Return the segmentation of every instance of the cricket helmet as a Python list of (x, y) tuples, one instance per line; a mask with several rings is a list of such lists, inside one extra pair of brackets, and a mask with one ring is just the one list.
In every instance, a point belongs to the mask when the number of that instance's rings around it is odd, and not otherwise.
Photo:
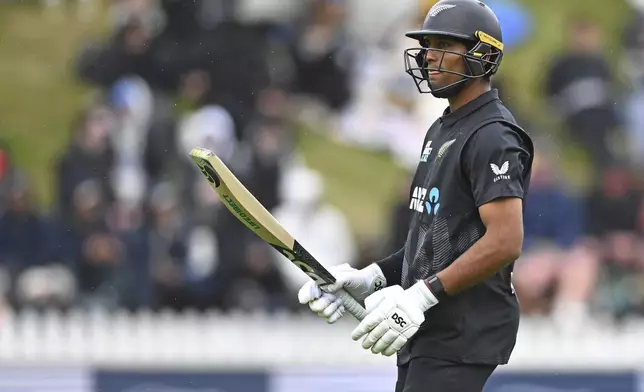
[[(404, 51), (406, 73), (412, 77), (420, 93), (431, 93), (438, 98), (448, 98), (458, 93), (468, 81), (483, 77), (489, 77), (497, 72), (503, 56), (503, 44), (501, 27), (497, 18), (493, 11), (481, 1), (475, 0), (439, 0), (428, 12), (421, 29), (406, 33), (407, 37), (414, 39), (419, 43), (420, 47), (409, 48)], [(427, 36), (443, 36), (463, 42), (468, 48), (467, 53), (462, 53), (441, 49), (428, 48), (426, 40)], [(461, 76), (460, 80), (443, 87), (435, 87), (430, 83), (429, 73), (434, 71), (455, 74)], [(465, 74), (442, 68), (445, 53), (451, 53), (459, 55), (463, 58), (465, 65)], [(442, 52), (439, 68), (430, 68), (425, 56), (428, 50)]]

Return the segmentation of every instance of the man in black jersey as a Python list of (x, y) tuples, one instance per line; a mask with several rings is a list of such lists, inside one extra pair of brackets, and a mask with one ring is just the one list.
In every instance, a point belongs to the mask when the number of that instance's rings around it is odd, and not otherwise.
[(499, 67), (503, 54), (501, 29), (494, 13), (482, 2), (475, 0), (440, 0), (429, 11), (421, 30), (406, 33), (420, 45), (405, 51), (406, 71), (414, 80), (420, 92), (447, 99), (450, 105), (427, 132), (409, 195), (409, 207), (412, 212), (406, 244), (398, 252), (361, 270), (344, 265), (331, 269), (337, 277), (337, 284), (320, 287), (311, 281), (303, 286), (298, 295), (300, 302), (333, 324), (344, 312), (340, 300), (332, 294), (342, 286), (358, 300), (364, 300), (369, 315), (353, 330), (352, 339), (362, 341), (363, 348), (388, 356), (397, 353), (398, 375), (396, 392), (479, 392), (498, 365), (507, 363), (515, 344), (519, 321), (519, 306), (511, 282), (513, 263), (520, 255), (523, 239), (523, 205), (529, 186), (533, 152), (532, 141), (499, 99), (497, 90), (491, 88), (490, 80)]

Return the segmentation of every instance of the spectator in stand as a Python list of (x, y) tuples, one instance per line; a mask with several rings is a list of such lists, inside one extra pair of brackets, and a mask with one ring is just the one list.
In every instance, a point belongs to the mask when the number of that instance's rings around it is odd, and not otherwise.
[(603, 37), (599, 26), (593, 20), (575, 19), (570, 22), (568, 34), (569, 44), (566, 52), (554, 60), (547, 74), (546, 89), (552, 108), (562, 116), (573, 140), (584, 148), (596, 170), (613, 162), (616, 157), (612, 147), (618, 122), (618, 117), (611, 85), (614, 78), (606, 57), (600, 52), (603, 48)]
[(522, 311), (526, 314), (549, 314), (567, 328), (577, 328), (588, 316), (590, 301), (596, 285), (598, 274), (598, 257), (592, 252), (584, 233), (584, 216), (578, 199), (567, 193), (558, 177), (559, 164), (555, 152), (540, 150), (534, 161), (530, 192), (524, 215), (524, 249), (521, 257), (515, 265), (513, 280), (521, 305)]
[(300, 22), (296, 39), (291, 48), (291, 54), (294, 64), (294, 75), (291, 88), (293, 93), (309, 97), (320, 103), (327, 108), (337, 111), (344, 107), (351, 98), (351, 85), (350, 72), (353, 61), (350, 50), (349, 37), (344, 23), (347, 11), (347, 6), (343, 0), (314, 0), (311, 4), (310, 15)]
[(589, 195), (585, 212), (587, 217), (589, 235), (593, 238), (596, 251), (603, 261), (603, 268), (607, 277), (602, 293), (606, 293), (607, 305), (618, 319), (631, 313), (639, 307), (642, 299), (637, 279), (641, 279), (643, 269), (642, 258), (643, 240), (641, 235), (643, 210), (643, 196), (641, 190), (635, 186), (630, 169), (624, 165), (613, 165), (604, 170), (596, 187)]
[[(300, 243), (324, 265), (329, 267), (346, 263), (353, 264), (357, 258), (357, 251), (347, 218), (340, 210), (323, 199), (325, 186), (323, 178), (315, 170), (302, 166), (295, 166), (285, 173), (279, 187), (279, 192), (282, 202), (272, 211), (275, 217)], [(284, 256), (273, 249), (274, 259), (285, 278), (288, 289), (294, 293), (308, 280), (307, 276), (297, 269), (282, 260)]]
[(82, 113), (73, 131), (73, 138), (67, 149), (57, 164), (57, 195), (58, 209), (62, 219), (72, 218), (73, 208), (74, 192), (80, 184), (88, 180), (95, 180), (100, 188), (101, 195), (111, 199), (112, 191), (109, 178), (114, 157), (114, 153), (109, 141), (109, 136), (113, 122), (112, 112), (104, 107), (93, 107)]
[(12, 271), (13, 276), (29, 266), (42, 264), (47, 261), (49, 241), (47, 221), (37, 208), (33, 200), (31, 190), (23, 177), (13, 181), (9, 194), (7, 208), (0, 218), (0, 264)]
[[(45, 215), (36, 207), (28, 181), (21, 176), (15, 177), (10, 190), (7, 208), (0, 218), (0, 284), (3, 294), (7, 294), (14, 308), (19, 309), (24, 306), (67, 306), (72, 302), (75, 289), (75, 282), (71, 268), (61, 264), (55, 258), (56, 253), (52, 228)], [(9, 277), (13, 283), (10, 288), (7, 284)]]
[(125, 291), (123, 275), (125, 262), (125, 250), (123, 242), (110, 230), (107, 220), (107, 213), (109, 205), (99, 181), (90, 179), (80, 183), (72, 192), (72, 213), (67, 217), (59, 221), (59, 226), (55, 227), (57, 250), (59, 255), (57, 259), (62, 260), (72, 268), (78, 284), (79, 297), (81, 306), (104, 306), (112, 308), (122, 306), (121, 296)]

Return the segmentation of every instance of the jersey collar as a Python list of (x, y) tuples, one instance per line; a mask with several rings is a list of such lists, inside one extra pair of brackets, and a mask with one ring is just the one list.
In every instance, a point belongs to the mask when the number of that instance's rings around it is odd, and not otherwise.
[(441, 118), (440, 119), (443, 124), (450, 126), (474, 112), (486, 104), (494, 100), (498, 100), (499, 98), (497, 89), (494, 88), (486, 92), (459, 108), (455, 111), (451, 113), (449, 107), (446, 108)]

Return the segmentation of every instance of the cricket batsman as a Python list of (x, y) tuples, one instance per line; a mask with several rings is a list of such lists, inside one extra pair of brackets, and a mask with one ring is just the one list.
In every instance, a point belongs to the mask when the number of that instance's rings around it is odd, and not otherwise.
[(440, 0), (430, 9), (420, 30), (408, 32), (407, 36), (418, 45), (404, 51), (406, 73), (412, 77), (420, 93), (431, 93), (434, 97), (447, 99), (449, 106), (427, 131), (409, 194), (409, 207), (412, 211), (406, 245), (394, 254), (359, 270), (345, 264), (331, 269), (338, 282), (321, 287), (311, 280), (299, 290), (299, 301), (330, 323), (336, 322), (345, 312), (341, 302), (333, 293), (342, 287), (365, 304), (368, 314), (352, 333), (352, 338), (374, 354), (397, 355), (398, 377), (395, 392), (480, 392), (496, 367), (507, 363), (515, 345), (519, 322), (519, 306), (511, 281), (513, 266), (521, 252), (523, 239), (523, 209), (529, 186), (533, 155), (533, 144), (530, 137), (519, 125), (491, 86), (491, 78), (498, 71), (503, 55), (503, 39), (498, 19), (489, 7), (477, 0)]

